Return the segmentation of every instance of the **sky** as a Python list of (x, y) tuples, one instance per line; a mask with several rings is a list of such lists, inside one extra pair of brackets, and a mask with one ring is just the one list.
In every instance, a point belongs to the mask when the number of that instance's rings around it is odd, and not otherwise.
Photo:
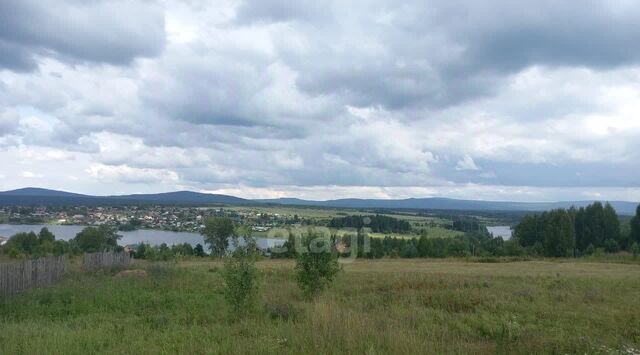
[(150, 0), (132, 1), (108, 0), (1, 0), (0, 5), (0, 190), (33, 186), (100, 195), (187, 190), (230, 194), (247, 198), (299, 197), (308, 199), (442, 197), (491, 200), (544, 201), (598, 199), (640, 201), (640, 3), (634, 0), (574, 1), (340, 0), (319, 2), (279, 0)]

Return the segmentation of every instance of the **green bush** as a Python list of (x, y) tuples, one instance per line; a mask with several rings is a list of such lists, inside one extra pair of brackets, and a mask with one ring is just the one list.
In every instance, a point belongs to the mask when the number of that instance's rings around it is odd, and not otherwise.
[(640, 245), (638, 243), (634, 242), (631, 247), (631, 251), (633, 255), (634, 258), (637, 258), (640, 253)]
[(333, 282), (340, 268), (337, 258), (337, 254), (333, 249), (329, 238), (318, 234), (309, 233), (303, 240), (303, 252), (297, 255), (295, 267), (297, 282), (303, 293), (306, 298), (311, 299), (316, 297), (327, 287)]
[(400, 254), (402, 258), (415, 258), (419, 256), (419, 254), (418, 250), (415, 245), (411, 243), (407, 243), (403, 248)]
[(606, 251), (606, 252), (613, 253), (618, 252), (620, 248), (619, 249), (619, 245), (617, 241), (613, 239), (606, 239), (604, 243), (604, 247)]
[(234, 316), (243, 316), (255, 309), (258, 291), (258, 272), (255, 263), (258, 256), (255, 241), (246, 234), (244, 238), (246, 244), (241, 246), (237, 245), (232, 255), (224, 258), (224, 267), (222, 275), (225, 282), (224, 295), (225, 299), (230, 306)]
[(585, 250), (585, 254), (588, 255), (593, 255), (595, 252), (595, 246), (594, 248), (593, 244), (589, 244), (587, 248)]

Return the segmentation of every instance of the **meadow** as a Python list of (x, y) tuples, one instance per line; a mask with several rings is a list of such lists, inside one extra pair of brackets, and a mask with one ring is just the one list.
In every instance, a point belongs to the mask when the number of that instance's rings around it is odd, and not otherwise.
[(546, 259), (512, 262), (507, 259), (484, 260), (480, 259), (386, 259), (345, 264), (335, 284), (314, 301), (305, 301), (296, 285), (293, 273), (293, 262), (288, 260), (267, 260), (259, 262), (261, 290), (258, 307), (245, 319), (233, 319), (223, 298), (221, 262), (193, 260), (165, 263), (138, 262), (136, 267), (147, 271), (148, 277), (115, 278), (116, 270), (93, 273), (71, 272), (62, 282), (47, 288), (32, 290), (0, 302), (0, 354), (84, 354), (88, 353), (191, 354), (254, 353), (342, 353), (346, 354), (427, 353), (441, 354), (484, 353), (526, 354), (537, 353), (637, 354), (640, 346), (640, 264), (630, 261), (626, 263)]

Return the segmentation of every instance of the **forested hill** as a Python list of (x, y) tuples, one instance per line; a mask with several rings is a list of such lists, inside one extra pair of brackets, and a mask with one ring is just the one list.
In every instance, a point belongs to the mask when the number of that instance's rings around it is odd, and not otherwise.
[(164, 193), (150, 194), (117, 195), (109, 196), (97, 196), (85, 195), (61, 191), (51, 190), (36, 188), (26, 188), (10, 191), (0, 192), (0, 205), (103, 205), (126, 204), (143, 204), (147, 203), (158, 204), (190, 204), (195, 205), (220, 204), (239, 205), (253, 203), (252, 201), (232, 196), (216, 194), (211, 194), (186, 191), (181, 191)]

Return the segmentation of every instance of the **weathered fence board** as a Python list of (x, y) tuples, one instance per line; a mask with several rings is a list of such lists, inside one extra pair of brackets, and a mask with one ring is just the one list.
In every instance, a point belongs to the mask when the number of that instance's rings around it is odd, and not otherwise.
[(129, 253), (123, 252), (103, 252), (99, 253), (88, 253), (84, 255), (84, 260), (83, 269), (89, 271), (98, 270), (96, 269), (105, 268), (127, 266), (132, 262), (132, 258)]
[(33, 260), (4, 264), (0, 264), (0, 296), (10, 296), (29, 288), (45, 286), (60, 279), (65, 274), (65, 264), (64, 257), (60, 256), (56, 257), (52, 256)]

